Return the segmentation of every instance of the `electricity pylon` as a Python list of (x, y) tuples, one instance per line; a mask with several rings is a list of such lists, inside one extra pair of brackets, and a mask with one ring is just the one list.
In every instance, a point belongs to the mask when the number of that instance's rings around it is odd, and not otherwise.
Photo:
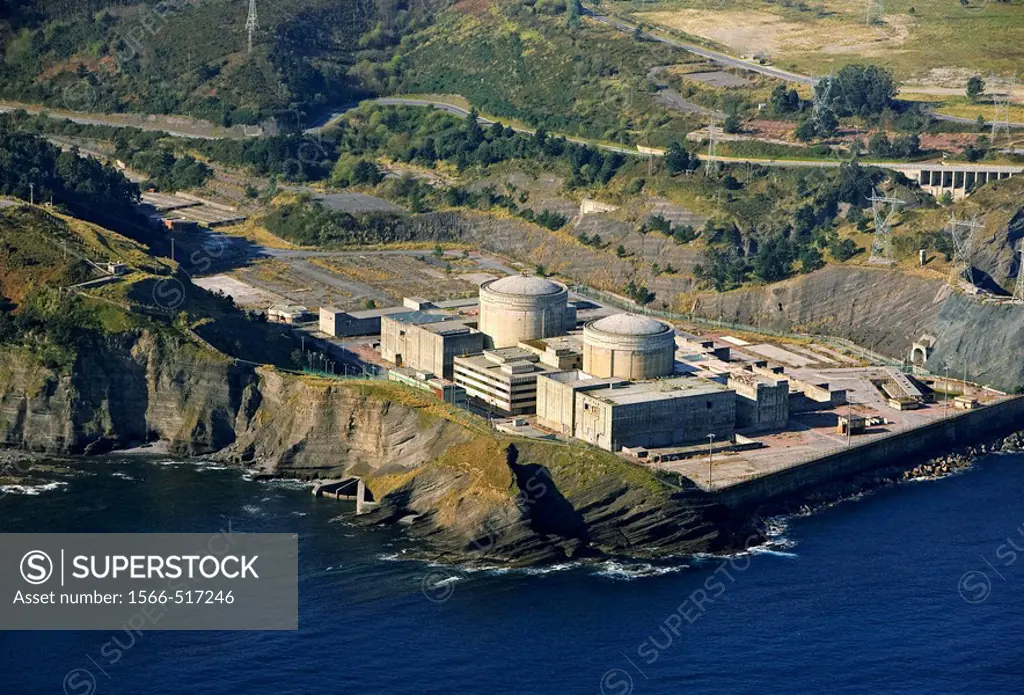
[(901, 199), (878, 195), (875, 190), (871, 198), (875, 229), (869, 263), (891, 264), (895, 261), (891, 230), (898, 208), (905, 203)]
[(249, 7), (247, 20), (245, 26), (248, 33), (248, 53), (252, 54), (254, 33), (259, 27), (256, 6), (256, 0), (249, 0)]

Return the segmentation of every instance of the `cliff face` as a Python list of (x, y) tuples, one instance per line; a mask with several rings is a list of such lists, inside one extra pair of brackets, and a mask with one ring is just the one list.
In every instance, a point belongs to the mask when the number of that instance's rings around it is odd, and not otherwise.
[(936, 338), (935, 350), (927, 366), (938, 373), (947, 362), (952, 373), (961, 374), (965, 359), (968, 365), (968, 378), (1011, 392), (1024, 387), (1024, 366), (1017, 357), (1019, 344), (1024, 335), (1024, 307), (1005, 304), (997, 305), (951, 291), (941, 279), (919, 277), (887, 269), (831, 266), (819, 271), (767, 287), (744, 289), (700, 298), (693, 309), (697, 316), (777, 330), (823, 334), (846, 338), (862, 346), (899, 359), (908, 357), (912, 343), (926, 333)]
[(58, 454), (89, 454), (158, 439), (168, 440), (172, 451), (184, 454), (210, 453), (233, 441), (233, 420), (242, 387), (252, 376), (223, 360), (215, 359), (188, 343), (171, 341), (142, 331), (137, 334), (123, 334), (81, 350), (69, 377), (44, 364), (26, 348), (6, 348), (0, 355), (0, 434), (6, 444), (34, 451)]
[(142, 332), (115, 337), (82, 353), (70, 376), (62, 376), (24, 348), (0, 353), (0, 434), (8, 445), (49, 454), (93, 454), (157, 439), (168, 440), (173, 454), (205, 454), (252, 467), (265, 474), (306, 479), (361, 475), (381, 503), (377, 512), (363, 519), (367, 524), (403, 522), (411, 534), (448, 559), (522, 565), (601, 553), (647, 556), (715, 550), (740, 546), (746, 531), (746, 521), (707, 501), (699, 491), (676, 491), (647, 471), (598, 450), (547, 442), (512, 443), (478, 421), (425, 395), (388, 382), (324, 381), (232, 364), (186, 342)]

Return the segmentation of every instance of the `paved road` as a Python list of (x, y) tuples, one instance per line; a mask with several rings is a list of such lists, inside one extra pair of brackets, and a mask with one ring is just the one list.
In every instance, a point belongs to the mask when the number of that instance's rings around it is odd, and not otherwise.
[[(653, 34), (646, 32), (640, 32), (643, 38), (679, 48), (703, 57), (725, 66), (743, 69), (785, 81), (810, 85), (814, 84), (814, 78), (794, 73), (777, 68), (741, 59), (687, 42), (672, 38)], [(584, 7), (584, 14), (593, 20), (602, 23), (631, 34), (635, 31), (635, 25), (623, 21), (603, 14), (598, 10)]]

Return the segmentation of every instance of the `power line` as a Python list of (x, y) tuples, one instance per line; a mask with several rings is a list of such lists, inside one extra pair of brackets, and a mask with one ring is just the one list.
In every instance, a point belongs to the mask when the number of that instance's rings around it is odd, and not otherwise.
[(708, 125), (709, 140), (708, 153), (704, 168), (704, 176), (710, 176), (716, 173), (718, 169), (717, 150), (717, 145), (718, 129), (716, 124), (713, 122)]
[(891, 230), (897, 211), (905, 203), (901, 199), (878, 195), (877, 191), (873, 191), (873, 195), (869, 199), (872, 203), (872, 209), (875, 227), (874, 236), (869, 263), (890, 264), (895, 263)]
[(256, 6), (256, 0), (249, 0), (249, 7), (247, 20), (245, 26), (248, 33), (248, 53), (252, 54), (254, 33), (259, 27)]
[(1003, 85), (1000, 91), (992, 93), (992, 98), (995, 108), (995, 112), (991, 127), (991, 136), (992, 144), (996, 145), (1000, 136), (1004, 136), (1008, 144), (1011, 140), (1010, 129), (1010, 106), (1017, 76), (1013, 75)]
[(953, 245), (954, 255), (947, 282), (952, 288), (957, 288), (962, 281), (966, 281), (970, 287), (974, 287), (973, 264), (973, 246), (975, 230), (982, 226), (975, 217), (969, 220), (957, 220), (955, 213), (951, 215), (948, 227)]

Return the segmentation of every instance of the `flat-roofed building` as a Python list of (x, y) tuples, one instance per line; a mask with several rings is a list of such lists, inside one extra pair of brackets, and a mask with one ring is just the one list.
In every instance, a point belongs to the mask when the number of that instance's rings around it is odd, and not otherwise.
[(547, 366), (563, 370), (575, 370), (581, 368), (583, 352), (582, 343), (582, 336), (578, 334), (560, 336), (520, 342), (517, 347), (530, 351), (537, 355), (541, 363)]
[(573, 370), (541, 375), (537, 379), (537, 424), (554, 432), (569, 436), (574, 435), (576, 393), (594, 390), (629, 383), (616, 377), (604, 378), (597, 378), (578, 370)]
[(381, 317), (381, 355), (383, 359), (393, 363), (397, 366), (432, 372), (452, 379), (454, 359), (458, 356), (478, 353), (483, 350), (485, 336), (456, 316), (418, 311), (403, 312)]
[(306, 318), (308, 312), (305, 306), (289, 305), (274, 305), (268, 308), (267, 314), (268, 320), (274, 322), (293, 324), (301, 321)]
[(606, 450), (616, 452), (625, 447), (660, 448), (700, 442), (712, 434), (720, 441), (730, 439), (735, 432), (736, 396), (733, 390), (715, 382), (691, 377), (637, 383), (611, 384), (606, 388), (576, 392), (574, 436)]
[(537, 401), (537, 376), (559, 371), (540, 363), (539, 357), (533, 352), (516, 347), (491, 350), (485, 350), (482, 354), (454, 358), (454, 381), (465, 389), (470, 399), (485, 404), (505, 413), (515, 415), (535, 413)]
[(329, 336), (342, 337), (379, 335), (381, 331), (381, 317), (389, 315), (409, 312), (409, 308), (402, 306), (370, 309), (358, 311), (345, 311), (332, 306), (322, 306), (320, 310), (319, 330)]
[(728, 386), (736, 391), (736, 428), (759, 431), (785, 428), (788, 422), (789, 412), (789, 383), (785, 380), (779, 380), (749, 373), (734, 373), (729, 376)]

